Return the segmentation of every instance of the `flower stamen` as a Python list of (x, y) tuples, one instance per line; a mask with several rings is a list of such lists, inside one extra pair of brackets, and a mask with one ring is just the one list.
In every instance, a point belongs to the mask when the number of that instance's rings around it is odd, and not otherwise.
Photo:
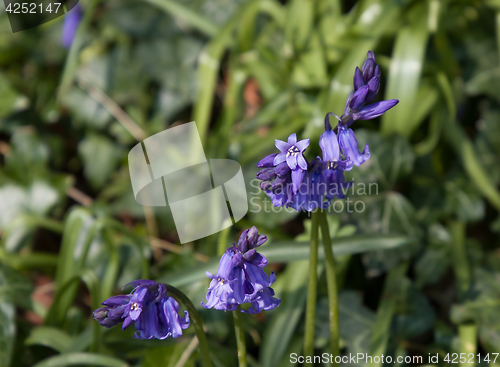
[(286, 157), (293, 156), (297, 156), (300, 152), (300, 150), (295, 146), (293, 146), (289, 148), (287, 152)]

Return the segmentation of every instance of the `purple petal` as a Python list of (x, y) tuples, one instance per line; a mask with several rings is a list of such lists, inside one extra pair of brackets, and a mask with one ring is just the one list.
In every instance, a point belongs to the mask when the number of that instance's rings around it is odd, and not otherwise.
[(361, 109), (358, 113), (354, 114), (355, 119), (366, 120), (375, 118), (380, 116), (390, 109), (396, 105), (399, 101), (395, 99), (391, 100), (388, 100), (374, 103), (366, 106)]
[(231, 288), (233, 289), (233, 296), (236, 303), (240, 304), (244, 302), (245, 296), (244, 284), (246, 279), (245, 274), (242, 268), (235, 268), (233, 274), (233, 279), (237, 280), (235, 282), (231, 284)]
[(125, 285), (122, 289), (123, 289), (128, 286), (131, 285), (135, 288), (142, 285), (150, 286), (157, 285), (157, 283), (151, 280), (146, 279), (142, 279), (140, 280), (136, 280), (129, 283)]
[(249, 311), (242, 310), (243, 313), (249, 313), (253, 314), (261, 312), (263, 310), (269, 311), (279, 306), (281, 301), (274, 297), (274, 292), (271, 287), (267, 287), (259, 292), (256, 297), (251, 303), (252, 306), (247, 310)]
[(293, 192), (296, 194), (298, 192), (301, 185), (304, 179), (304, 178), (306, 171), (303, 170), (299, 168), (300, 169), (292, 170), (292, 175)]
[(247, 233), (248, 241), (251, 247), (256, 243), (258, 236), (258, 231), (256, 226), (252, 226)]
[(107, 317), (108, 313), (111, 310), (107, 307), (102, 307), (93, 311), (93, 318), (98, 321), (102, 321), (103, 320)]
[(274, 163), (274, 159), (278, 154), (279, 153), (275, 153), (270, 155), (269, 155), (264, 158), (257, 163), (257, 167), (263, 168), (272, 167), (274, 166), (273, 161)]
[(252, 260), (256, 253), (256, 249), (254, 247), (243, 254), (244, 259), (247, 261), (248, 261)]
[(122, 325), (122, 330), (124, 330), (130, 326), (133, 322), (133, 321), (130, 317), (126, 317)]
[(115, 320), (121, 318), (124, 313), (124, 310), (122, 306), (119, 306), (109, 310), (108, 315), (109, 318)]
[(273, 179), (276, 175), (273, 168), (265, 168), (261, 170), (256, 174), (256, 178), (261, 180), (265, 180), (265, 181)]
[(353, 162), (350, 160), (341, 160), (337, 162), (341, 170), (346, 171), (350, 171), (353, 167)]
[(166, 314), (169, 321), (169, 325), (171, 329), (172, 337), (176, 338), (182, 335), (182, 329), (178, 312), (179, 312), (179, 306), (177, 302), (170, 296), (164, 304), (164, 311)]
[(352, 98), (349, 106), (351, 110), (357, 111), (358, 110), (362, 107), (365, 102), (367, 94), (369, 90), (367, 84), (359, 89), (355, 92)]
[(351, 129), (344, 129), (339, 130), (339, 139), (340, 145), (346, 157), (353, 162), (354, 165), (359, 166), (365, 161), (371, 157), (366, 145), (363, 155), (358, 151), (358, 143), (354, 133)]
[(365, 85), (365, 83), (363, 79), (363, 75), (361, 71), (357, 66), (355, 71), (353, 82), (354, 86), (354, 90), (356, 91), (364, 85)]
[(380, 86), (380, 77), (373, 77), (368, 83), (368, 88), (369, 90), (366, 97), (366, 103), (368, 103), (372, 101), (376, 96), (379, 90)]
[(297, 142), (297, 138), (296, 133), (291, 134), (288, 138), (288, 142), (289, 144), (293, 145)]
[(286, 153), (286, 152), (292, 145), (286, 142), (276, 139), (275, 140), (275, 144), (276, 148), (280, 150), (282, 153)]
[(373, 76), (375, 67), (377, 66), (373, 53), (369, 54), (368, 53), (368, 57), (363, 64), (362, 67), (363, 78), (366, 84)]
[(258, 247), (265, 243), (267, 240), (267, 236), (263, 235), (259, 235), (257, 243), (257, 246), (255, 247)]
[(274, 170), (275, 174), (279, 176), (285, 176), (291, 170), (286, 162), (281, 162)]
[(78, 5), (67, 13), (64, 17), (61, 40), (62, 43), (65, 48), (69, 48), (73, 41), (77, 31), (79, 25), (82, 18), (82, 8)]
[(269, 189), (272, 185), (273, 184), (269, 181), (262, 181), (259, 186), (262, 191), (265, 191)]
[(330, 114), (333, 114), (331, 113), (330, 112), (325, 115), (324, 125), (325, 123), (325, 131), (329, 131), (332, 130), (332, 129), (329, 119)]
[(297, 164), (297, 157), (292, 155), (288, 155), (290, 156), (286, 157), (286, 161), (291, 170), (294, 170), (296, 168)]
[(307, 171), (308, 167), (307, 161), (305, 159), (302, 154), (299, 154), (297, 157), (298, 166), (305, 171)]
[(280, 153), (275, 157), (273, 162), (274, 166), (278, 166), (281, 162), (282, 163), (286, 161), (286, 152), (281, 152), (283, 153)]
[(336, 134), (333, 130), (329, 131), (326, 131), (321, 135), (319, 143), (321, 149), (323, 154), (323, 161), (336, 161), (340, 160), (340, 152)]
[(137, 331), (134, 336), (135, 338), (140, 339), (151, 339), (155, 337), (162, 338), (164, 337), (158, 332), (158, 319), (157, 307), (153, 306), (147, 309), (135, 323), (135, 327)]
[(262, 255), (258, 253), (256, 253), (252, 259), (248, 261), (249, 264), (260, 267), (265, 267), (267, 264), (267, 258)]
[(130, 297), (126, 295), (116, 295), (118, 296), (113, 296), (102, 302), (103, 305), (110, 306), (124, 305), (130, 302)]
[(257, 292), (262, 289), (271, 285), (272, 283), (269, 277), (261, 267), (249, 264), (250, 263), (245, 263), (244, 268), (244, 273), (247, 280), (251, 283), (254, 288), (254, 291)]
[(296, 143), (295, 146), (302, 152), (308, 147), (310, 143), (310, 139), (305, 139)]
[(138, 319), (142, 312), (142, 309), (138, 308), (130, 311), (129, 316), (133, 321), (136, 321)]
[(352, 91), (346, 100), (344, 111), (344, 115), (347, 115), (349, 112), (349, 108), (354, 92), (355, 91)]

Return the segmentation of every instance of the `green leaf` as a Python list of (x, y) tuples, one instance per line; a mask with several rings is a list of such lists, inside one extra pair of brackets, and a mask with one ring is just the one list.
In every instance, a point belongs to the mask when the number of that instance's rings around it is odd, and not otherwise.
[(202, 141), (206, 140), (211, 108), (214, 96), (214, 91), (216, 83), (216, 79), (223, 53), (233, 39), (233, 32), (243, 15), (248, 12), (251, 12), (253, 8), (260, 6), (260, 0), (252, 0), (243, 5), (238, 10), (212, 39), (208, 45), (201, 53), (199, 59), (198, 73), (199, 87), (193, 113), (193, 119), (196, 123)]
[(494, 207), (500, 210), (500, 193), (492, 182), (490, 178), (479, 162), (474, 148), (471, 141), (467, 137), (465, 133), (461, 127), (452, 123), (447, 123), (445, 131), (449, 140), (462, 160), (465, 169), (471, 180), (475, 185)]
[(96, 230), (94, 220), (88, 210), (78, 207), (73, 209), (67, 218), (65, 224), (61, 248), (59, 255), (56, 277), (57, 290), (56, 295), (60, 301), (53, 303), (46, 321), (50, 324), (60, 323), (65, 319), (66, 312), (72, 303), (78, 288), (78, 284), (72, 281), (81, 273), (88, 250)]
[(113, 357), (102, 355), (90, 353), (74, 353), (70, 354), (67, 354), (55, 356), (44, 360), (34, 365), (33, 367), (57, 367), (74, 366), (87, 365), (107, 367), (128, 367), (129, 365), (123, 361)]
[(350, 354), (365, 353), (369, 350), (375, 322), (375, 317), (374, 312), (363, 306), (360, 294), (353, 291), (341, 292), (339, 296), (339, 330), (341, 338), (345, 343)]
[(208, 19), (199, 14), (178, 2), (167, 0), (147, 0), (148, 2), (157, 6), (173, 16), (186, 23), (192, 27), (204, 33), (209, 36), (213, 36), (217, 34), (218, 30), (219, 30), (217, 26)]
[(122, 156), (122, 150), (111, 140), (103, 135), (100, 135), (92, 133), (80, 142), (78, 149), (79, 153), (83, 160), (84, 164), (84, 174), (94, 188), (99, 188), (108, 180), (112, 172), (115, 171), (117, 165)]
[(60, 353), (64, 353), (69, 347), (73, 341), (73, 338), (66, 333), (59, 329), (52, 327), (41, 326), (33, 329), (28, 337), (25, 341), (25, 345), (42, 345), (53, 349)]
[(51, 268), (55, 268), (57, 264), (58, 260), (57, 255), (48, 253), (33, 253), (20, 255), (15, 253), (2, 253), (0, 250), (0, 261), (4, 262), (14, 269), (19, 270), (23, 270), (37, 268), (37, 269), (50, 267)]
[[(399, 235), (357, 235), (359, 236), (342, 237), (332, 238), (333, 251), (335, 256), (351, 255), (353, 254), (386, 249), (394, 249), (408, 245), (414, 242), (414, 239), (407, 236)], [(278, 262), (284, 263), (298, 261), (308, 259), (309, 255), (309, 242), (279, 241), (274, 241), (273, 243), (261, 247), (259, 252), (268, 258), (269, 263)], [(157, 281), (167, 283), (177, 287), (188, 285), (201, 280), (206, 279), (206, 271), (216, 274), (219, 259), (214, 259), (202, 265), (158, 277)], [(324, 259), (324, 250), (320, 247), (318, 253), (319, 260)]]
[[(308, 260), (303, 261), (291, 263), (281, 275), (275, 284), (276, 291), (278, 296), (282, 300), (280, 307), (275, 310), (271, 319), (265, 329), (259, 358), (263, 367), (277, 366), (285, 352), (300, 319), (304, 309), (307, 296), (308, 264)], [(301, 351), (294, 351), (299, 354)]]
[(288, 5), (287, 21), (285, 27), (285, 36), (288, 44), (287, 47), (292, 47), (298, 50), (302, 50), (305, 46), (308, 39), (311, 33), (314, 17), (314, 9), (315, 1), (292, 0)]
[(56, 277), (56, 282), (60, 287), (76, 274), (79, 272), (84, 260), (87, 250), (95, 230), (93, 225), (94, 221), (90, 213), (87, 209), (77, 207), (71, 211), (66, 220), (65, 224)]
[[(91, 307), (94, 310), (100, 307), (100, 282), (92, 270), (88, 269), (84, 269), (62, 284), (58, 286), (54, 300), (45, 320), (47, 324), (62, 324), (66, 317), (67, 312), (71, 305), (80, 281), (83, 281), (86, 285), (90, 294), (92, 302)], [(102, 327), (97, 323), (92, 323), (93, 334), (90, 351), (98, 351), (101, 346), (101, 337)]]
[(14, 304), (27, 306), (30, 302), (30, 295), (33, 288), (29, 280), (25, 277), (5, 264), (0, 263), (0, 299)]
[[(391, 270), (388, 275), (385, 282), (384, 289), (378, 309), (371, 342), (371, 346), (369, 350), (369, 355), (374, 356), (379, 356), (385, 354), (390, 335), (390, 329), (393, 317), (395, 312), (399, 294), (401, 292), (403, 284), (402, 281), (407, 271), (409, 263), (406, 262), (399, 265)], [(380, 367), (382, 363), (380, 358), (379, 363), (374, 362), (369, 364), (372, 367)]]
[(407, 14), (409, 24), (399, 30), (397, 35), (389, 71), (387, 90), (384, 99), (398, 99), (400, 102), (396, 107), (383, 116), (381, 131), (386, 135), (390, 135), (396, 133), (409, 137), (416, 128), (419, 121), (414, 119), (415, 106), (421, 102), (417, 100), (425, 53), (427, 45), (429, 31), (427, 21), (428, 15), (427, 2), (422, 2), (415, 5)]
[[(19, 107), (23, 106), (24, 103), (27, 107), (26, 100), (20, 98), (17, 92), (10, 84), (7, 78), (2, 74), (0, 74), (0, 94), (2, 97), (0, 100), (0, 118), (4, 117), (16, 109), (16, 105)], [(2, 126), (0, 123), (0, 127)]]
[(0, 303), (0, 365), (2, 366), (9, 367), (11, 362), (14, 345), (16, 334), (15, 314), (15, 310), (14, 306), (10, 303), (3, 300)]
[[(177, 341), (173, 344), (164, 347), (156, 348), (148, 348), (145, 353), (143, 364), (144, 367), (154, 367), (158, 366), (171, 367), (179, 367), (175, 364), (179, 359), (189, 343), (189, 340), (184, 340), (182, 341)], [(189, 358), (187, 363), (182, 366), (194, 367), (195, 363), (191, 363)]]
[(305, 88), (318, 87), (324, 86), (327, 82), (327, 67), (322, 44), (318, 32), (314, 31), (311, 36), (311, 39), (307, 47), (301, 55), (298, 63), (296, 63), (292, 75), (292, 80), (297, 86)]

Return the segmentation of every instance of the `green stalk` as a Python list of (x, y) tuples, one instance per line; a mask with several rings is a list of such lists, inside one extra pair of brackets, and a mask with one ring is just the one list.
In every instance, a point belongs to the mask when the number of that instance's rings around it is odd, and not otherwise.
[[(321, 228), (322, 238), (324, 249), (325, 261), (327, 277), (327, 286), (329, 302), (330, 337), (331, 352), (334, 357), (339, 356), (339, 328), (338, 305), (338, 293), (336, 275), (335, 264), (330, 236), (326, 214), (324, 211), (319, 211), (318, 214), (319, 220), (319, 224)], [(337, 366), (338, 364), (334, 362), (333, 366)]]
[(238, 355), (239, 367), (247, 367), (246, 354), (246, 347), (244, 333), (242, 325), (240, 308), (236, 309), (238, 310), (233, 311), (234, 321), (235, 332), (238, 351)]
[[(474, 324), (461, 324), (458, 329), (459, 339), (459, 343), (460, 347), (459, 351), (461, 355), (465, 355), (467, 361), (460, 360), (460, 367), (472, 367), (476, 364), (475, 356), (477, 349), (477, 326)], [(470, 364), (471, 356), (473, 356)]]
[(172, 297), (183, 304), (186, 308), (192, 321), (199, 344), (200, 353), (202, 358), (202, 363), (203, 367), (213, 367), (210, 359), (209, 349), (204, 330), (202, 320), (198, 312), (192, 303), (186, 295), (182, 292), (176, 288), (170, 285), (166, 285), (167, 291)]
[[(318, 252), (318, 218), (319, 214), (316, 210), (312, 215), (311, 238), (310, 245), (309, 277), (306, 310), (304, 342), (304, 355), (307, 359), (308, 356), (312, 358), (314, 354), (314, 336), (316, 303), (317, 293), (317, 274)], [(313, 363), (304, 363), (304, 366), (313, 366)]]

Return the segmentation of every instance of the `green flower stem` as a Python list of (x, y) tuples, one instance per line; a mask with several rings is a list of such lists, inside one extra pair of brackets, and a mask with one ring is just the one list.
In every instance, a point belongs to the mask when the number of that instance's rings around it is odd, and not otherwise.
[(186, 295), (182, 292), (176, 288), (170, 285), (166, 285), (167, 291), (172, 297), (183, 304), (189, 313), (189, 316), (192, 321), (199, 344), (200, 352), (202, 358), (202, 362), (204, 367), (212, 367), (212, 364), (210, 358), (208, 345), (203, 327), (202, 320), (198, 312), (192, 303)]
[(466, 361), (463, 363), (461, 359), (458, 366), (462, 367), (473, 367), (477, 362), (474, 357), (471, 361), (470, 355), (475, 356), (477, 351), (477, 326), (472, 323), (469, 324), (465, 323), (458, 326), (458, 330), (459, 338), (459, 348), (460, 354), (466, 355)]
[(237, 310), (233, 311), (234, 321), (235, 332), (238, 351), (238, 355), (239, 367), (247, 367), (246, 354), (246, 347), (243, 326), (242, 328), (241, 313), (239, 306)]
[[(316, 308), (317, 288), (317, 274), (318, 252), (318, 217), (319, 213), (316, 211), (312, 213), (311, 239), (310, 244), (309, 276), (306, 310), (304, 344), (304, 357), (313, 357), (314, 353), (314, 339), (315, 317)], [(304, 363), (304, 366), (313, 366), (313, 363)]]
[[(335, 263), (333, 254), (331, 241), (326, 214), (324, 211), (318, 212), (319, 224), (321, 228), (322, 238), (324, 249), (327, 278), (327, 286), (329, 301), (330, 336), (331, 352), (335, 357), (339, 355), (339, 330), (338, 307), (338, 293), (336, 277)], [(337, 367), (337, 362), (332, 365)]]

